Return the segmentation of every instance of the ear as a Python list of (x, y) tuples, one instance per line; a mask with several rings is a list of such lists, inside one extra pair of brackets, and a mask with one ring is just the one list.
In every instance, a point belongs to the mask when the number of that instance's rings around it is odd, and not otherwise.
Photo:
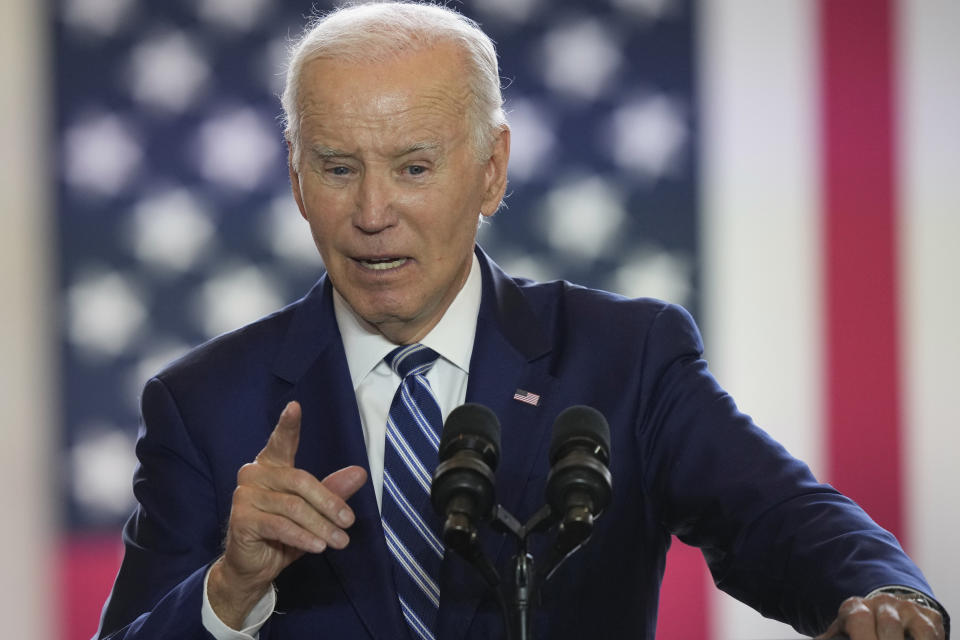
[(287, 140), (288, 152), (288, 168), (292, 192), (297, 205), (302, 217), (307, 220), (306, 212), (304, 207), (300, 185), (299, 173), (295, 170), (293, 161), (294, 157), (294, 148), (291, 142)]
[(490, 157), (486, 162), (484, 169), (484, 195), (481, 205), (481, 214), (487, 217), (491, 216), (498, 210), (504, 196), (507, 184), (507, 170), (510, 148), (510, 131), (508, 126), (504, 125), (498, 132), (495, 138)]

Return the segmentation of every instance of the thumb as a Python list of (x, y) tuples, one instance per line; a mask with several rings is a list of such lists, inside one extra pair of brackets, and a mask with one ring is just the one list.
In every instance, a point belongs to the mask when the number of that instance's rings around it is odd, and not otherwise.
[(298, 402), (293, 401), (288, 403), (281, 414), (275, 427), (266, 445), (256, 457), (257, 462), (278, 466), (294, 466), (295, 456), (298, 448), (301, 422), (301, 408)]
[(367, 474), (365, 470), (361, 467), (353, 465), (339, 470), (332, 473), (323, 479), (322, 484), (327, 488), (344, 500), (348, 499), (366, 482)]

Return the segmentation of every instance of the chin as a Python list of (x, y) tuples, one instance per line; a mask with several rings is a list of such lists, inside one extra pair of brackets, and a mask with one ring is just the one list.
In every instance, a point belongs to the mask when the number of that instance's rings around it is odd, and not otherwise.
[(393, 323), (404, 322), (413, 315), (400, 304), (394, 305), (386, 305), (379, 303), (377, 304), (361, 304), (358, 306), (351, 305), (356, 313), (364, 320), (370, 324), (377, 326), (387, 323)]

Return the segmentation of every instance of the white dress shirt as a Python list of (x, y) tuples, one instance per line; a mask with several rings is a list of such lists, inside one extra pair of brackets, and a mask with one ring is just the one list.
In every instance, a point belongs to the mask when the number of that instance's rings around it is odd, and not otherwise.
[[(386, 425), (390, 406), (402, 379), (384, 362), (384, 357), (397, 346), (388, 340), (373, 327), (357, 316), (342, 297), (334, 289), (334, 309), (358, 406), (368, 457), (370, 477), (378, 505), (381, 506)], [(420, 342), (441, 355), (426, 376), (438, 402), (444, 421), (452, 410), (465, 402), (469, 368), (482, 292), (482, 285), (478, 259), (474, 256), (470, 272), (464, 285), (438, 323)], [(203, 626), (218, 640), (257, 640), (260, 629), (273, 612), (276, 602), (276, 592), (271, 589), (257, 604), (244, 621), (244, 627), (240, 632), (229, 627), (217, 617), (209, 603), (205, 578), (202, 611)]]

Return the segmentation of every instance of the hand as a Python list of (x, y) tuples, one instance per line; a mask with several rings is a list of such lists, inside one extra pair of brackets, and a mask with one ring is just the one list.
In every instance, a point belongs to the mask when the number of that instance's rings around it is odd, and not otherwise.
[(307, 472), (293, 467), (299, 442), (301, 411), (299, 403), (291, 402), (284, 409), (266, 445), (253, 462), (243, 466), (238, 473), (238, 484), (233, 496), (224, 554), (211, 568), (207, 588), (210, 603), (220, 619), (229, 626), (239, 629), (246, 616), (280, 572), (306, 552), (320, 553), (328, 547), (343, 549), (350, 540), (344, 529), (353, 524), (355, 517), (346, 502), (366, 481), (366, 472), (361, 467), (353, 466), (338, 470), (321, 481)]
[(838, 616), (825, 633), (816, 639), (823, 640), (838, 637), (843, 633), (852, 640), (902, 640), (907, 637), (916, 640), (943, 640), (945, 636), (942, 618), (938, 611), (888, 593), (877, 593), (869, 598), (851, 597), (844, 601), (839, 610)]

